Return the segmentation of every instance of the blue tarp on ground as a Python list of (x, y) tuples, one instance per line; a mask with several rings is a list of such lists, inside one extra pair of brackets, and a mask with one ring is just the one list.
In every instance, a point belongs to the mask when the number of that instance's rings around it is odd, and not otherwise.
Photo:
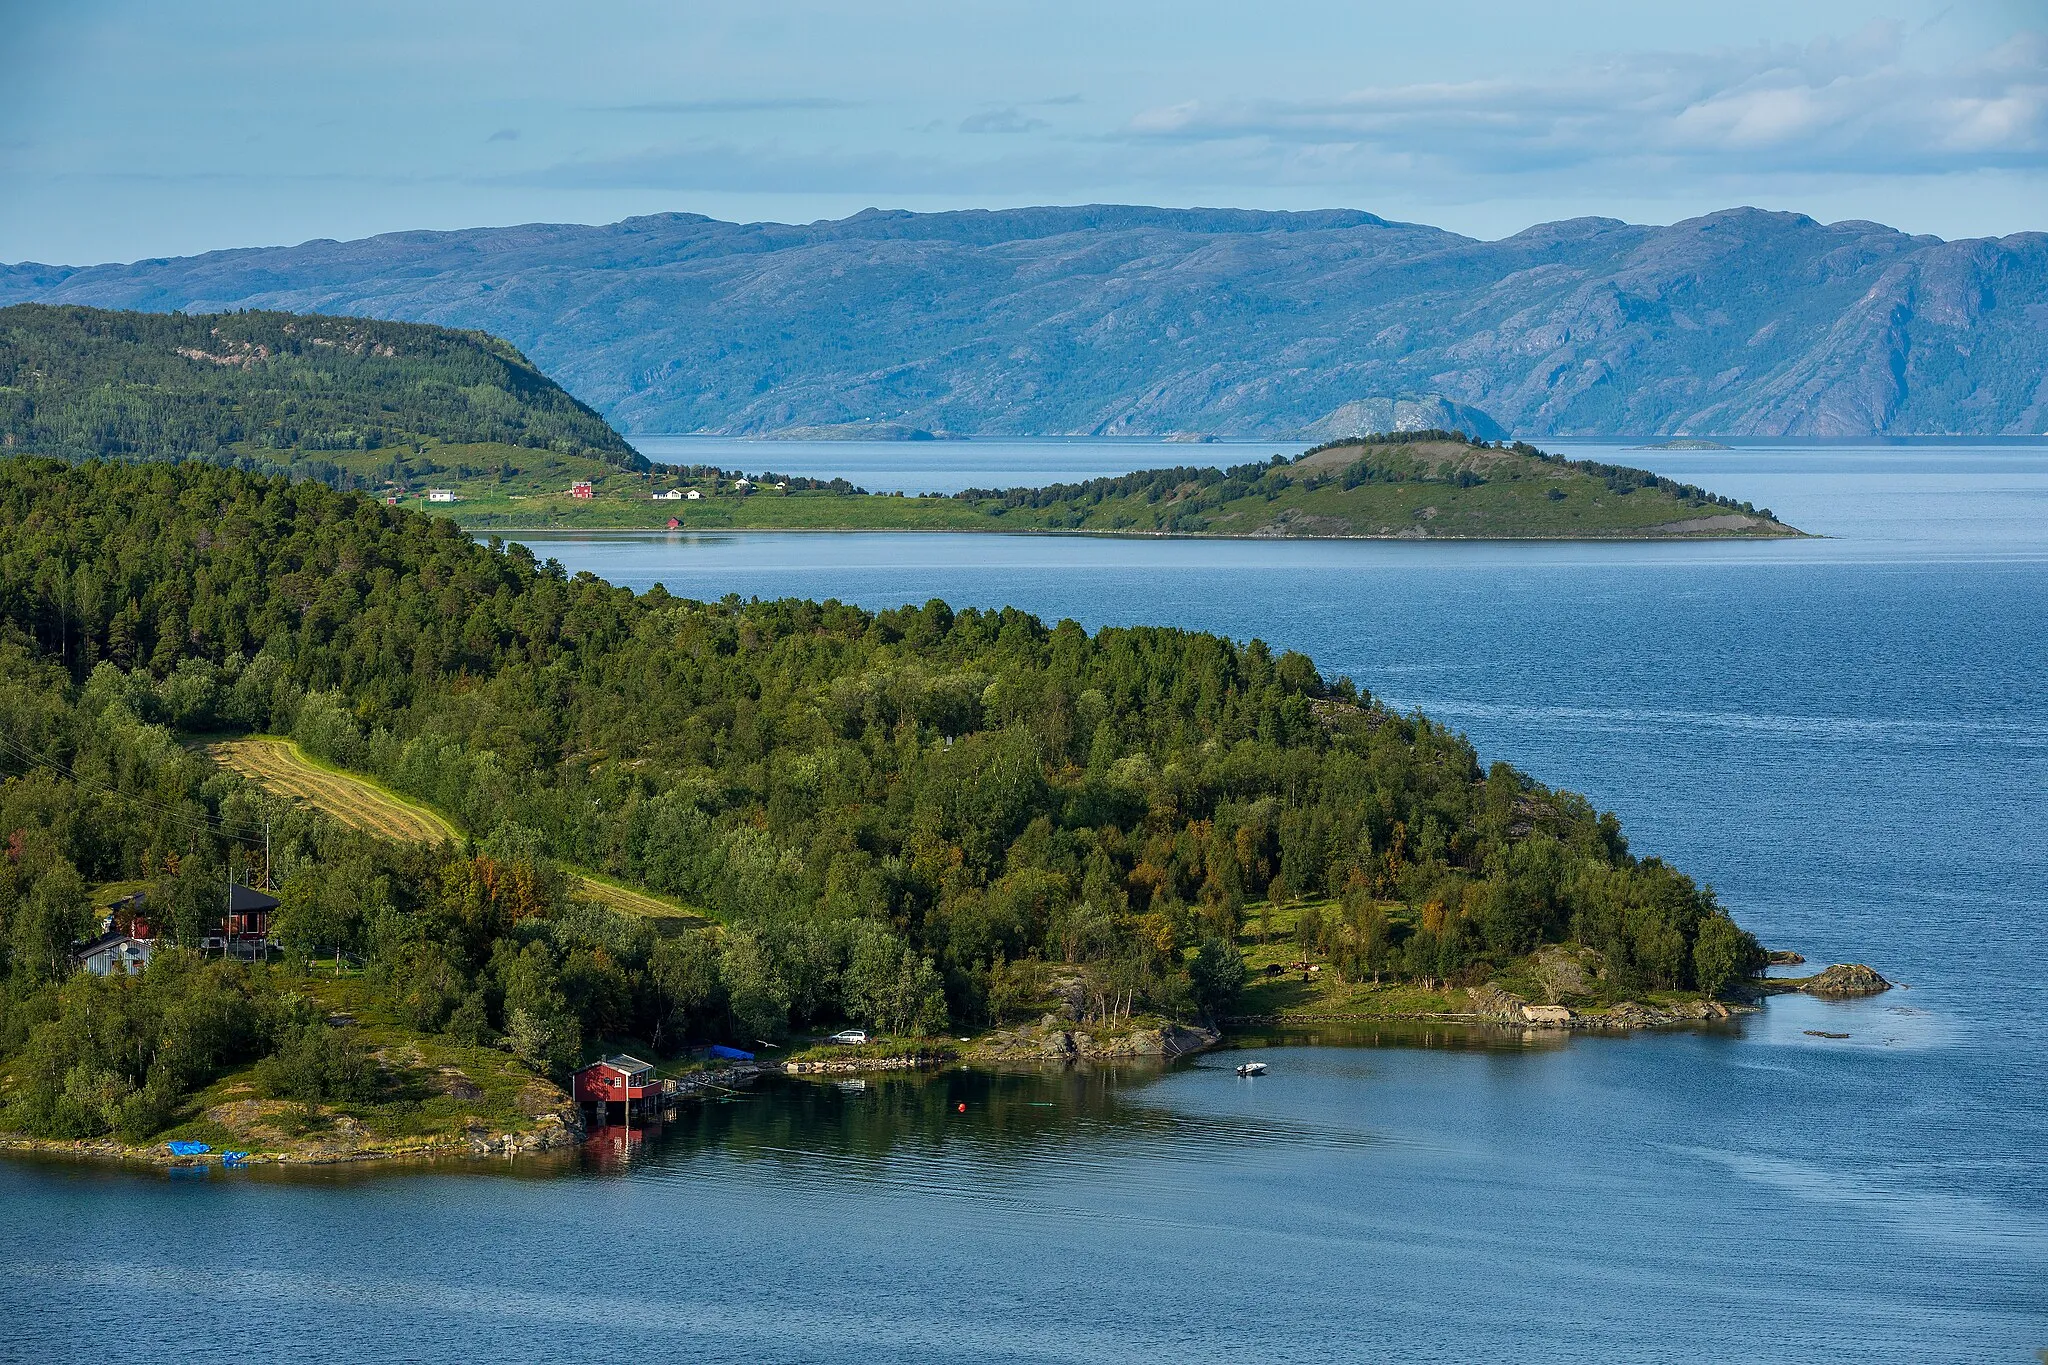
[(707, 1056), (712, 1059), (739, 1060), (750, 1061), (754, 1060), (754, 1054), (722, 1045), (710, 1045), (707, 1049)]
[(195, 1156), (209, 1153), (211, 1149), (208, 1144), (194, 1141), (175, 1140), (165, 1143), (166, 1147), (172, 1154), (180, 1156)]

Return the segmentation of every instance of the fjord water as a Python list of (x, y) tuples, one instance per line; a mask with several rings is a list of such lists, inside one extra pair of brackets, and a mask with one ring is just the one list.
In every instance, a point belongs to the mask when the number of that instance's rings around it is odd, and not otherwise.
[[(2048, 447), (1771, 448), (1621, 456), (1753, 501), (1828, 539), (1781, 543), (1534, 545), (1144, 541), (939, 535), (526, 537), (538, 553), (623, 583), (678, 592), (1016, 606), (1089, 624), (1167, 623), (1269, 640), (1469, 732), (1481, 750), (1620, 812), (1633, 844), (1711, 881), (1744, 924), (1818, 962), (1865, 961), (1912, 988), (1845, 1005), (1788, 996), (1724, 1031), (1556, 1040), (1440, 1029), (1320, 1030), (1245, 1041), (1272, 1074), (1240, 1082), (1225, 1052), (1170, 1068), (773, 1083), (627, 1146), (600, 1141), (555, 1167), (178, 1178), (52, 1165), (0, 1165), (0, 1344), (48, 1359), (350, 1359), (1061, 1360), (2025, 1360), (2048, 1342), (2048, 839)], [(847, 476), (879, 488), (888, 463), (933, 458), (926, 442), (910, 450), (837, 446)], [(1059, 477), (1131, 467), (1122, 444), (1048, 462)]]

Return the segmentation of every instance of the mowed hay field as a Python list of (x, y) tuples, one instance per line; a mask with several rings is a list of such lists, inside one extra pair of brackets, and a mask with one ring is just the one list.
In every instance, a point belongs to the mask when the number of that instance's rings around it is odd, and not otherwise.
[(406, 801), (362, 779), (321, 767), (308, 758), (293, 741), (278, 738), (252, 737), (208, 744), (201, 750), (207, 757), (275, 794), (310, 805), (354, 829), (398, 842), (459, 843), (462, 837), (450, 822), (427, 808)]
[[(307, 804), (354, 829), (398, 842), (461, 843), (461, 835), (452, 823), (430, 809), (406, 800), (365, 779), (319, 766), (291, 740), (271, 737), (254, 737), (208, 743), (201, 751), (212, 760), (277, 795)], [(633, 916), (661, 922), (657, 927), (671, 932), (709, 923), (703, 915), (676, 903), (564, 865), (572, 895)]]

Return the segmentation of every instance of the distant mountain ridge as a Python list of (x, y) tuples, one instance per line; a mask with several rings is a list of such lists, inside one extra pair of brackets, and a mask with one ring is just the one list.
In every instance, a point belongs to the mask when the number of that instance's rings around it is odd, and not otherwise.
[(869, 421), (968, 434), (1286, 436), (1362, 401), (1411, 393), (1477, 409), (1517, 435), (1705, 435), (2038, 434), (2048, 431), (2048, 234), (1946, 242), (1860, 221), (1824, 225), (1801, 215), (1738, 208), (1660, 228), (1591, 218), (1544, 224), (1494, 243), (1342, 209), (1306, 213), (1091, 206), (929, 214), (875, 211), (811, 225), (734, 224), (677, 213), (601, 226), (549, 225), (398, 234), (96, 267), (0, 266), (0, 304), (37, 300), (156, 310), (282, 309), (365, 315), (486, 330), (503, 337), (625, 430), (750, 434)]

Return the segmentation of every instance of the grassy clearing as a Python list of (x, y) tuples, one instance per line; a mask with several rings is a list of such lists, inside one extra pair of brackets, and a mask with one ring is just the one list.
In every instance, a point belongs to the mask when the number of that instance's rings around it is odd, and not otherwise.
[[(323, 765), (293, 741), (282, 737), (261, 736), (211, 742), (201, 749), (210, 758), (273, 793), (314, 807), (351, 828), (399, 842), (460, 844), (463, 836), (453, 823), (431, 809), (400, 796), (368, 778)], [(571, 866), (563, 866), (573, 895), (652, 922), (659, 933), (674, 933), (711, 923), (704, 915), (684, 905)]]
[(305, 753), (295, 742), (284, 738), (259, 736), (209, 743), (201, 750), (211, 759), (277, 795), (312, 806), (351, 828), (396, 842), (459, 843), (462, 837), (454, 825), (434, 811), (401, 797), (369, 779), (330, 768)]
[(669, 934), (710, 925), (712, 921), (702, 913), (678, 902), (627, 886), (580, 869), (564, 867), (573, 895), (604, 905), (621, 913), (655, 922), (651, 925), (658, 933)]

